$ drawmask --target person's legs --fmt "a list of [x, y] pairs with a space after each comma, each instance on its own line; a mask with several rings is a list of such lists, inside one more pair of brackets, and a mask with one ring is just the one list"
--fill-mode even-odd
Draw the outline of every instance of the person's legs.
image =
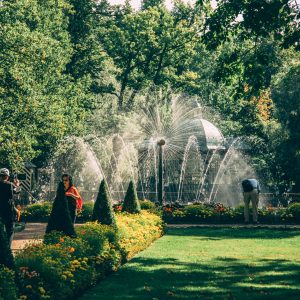
[[252, 214], [253, 218], [253, 220], [254, 223], [257, 223], [258, 217], [258, 209], [259, 195], [257, 190], [256, 189], [251, 192]]
[[249, 221], [249, 205], [250, 199], [249, 195], [250, 196], [248, 192], [244, 192], [243, 194], [244, 200], [244, 219], [245, 223], [248, 223]]
[[70, 200], [68, 203], [68, 207], [70, 216], [73, 223], [75, 223], [76, 217], [76, 203], [75, 205], [72, 200], [72, 203]]
[[14, 231], [14, 222], [10, 221], [9, 221], [5, 222], [5, 224], [6, 233], [8, 240], [9, 246], [10, 248], [12, 243]]

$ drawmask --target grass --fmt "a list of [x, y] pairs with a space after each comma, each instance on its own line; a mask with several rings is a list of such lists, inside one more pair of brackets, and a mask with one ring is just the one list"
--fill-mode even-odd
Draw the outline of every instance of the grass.
[[116, 273], [102, 281], [81, 298], [81, 300], [94, 300], [98, 299], [107, 300], [125, 300], [134, 299], [138, 300], [193, 299], [251, 300], [264, 299], [300, 299], [300, 231], [294, 230], [248, 228], [182, 228], [180, 229], [169, 229], [167, 234], [152, 245], [146, 250], [138, 255]]

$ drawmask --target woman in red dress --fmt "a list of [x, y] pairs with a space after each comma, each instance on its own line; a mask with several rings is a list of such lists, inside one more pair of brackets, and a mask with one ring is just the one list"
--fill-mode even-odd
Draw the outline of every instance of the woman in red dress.
[[62, 180], [65, 188], [65, 192], [67, 200], [69, 212], [72, 220], [74, 224], [75, 223], [77, 211], [82, 209], [82, 199], [77, 189], [73, 184], [72, 178], [71, 176], [67, 174], [63, 174], [62, 176]]

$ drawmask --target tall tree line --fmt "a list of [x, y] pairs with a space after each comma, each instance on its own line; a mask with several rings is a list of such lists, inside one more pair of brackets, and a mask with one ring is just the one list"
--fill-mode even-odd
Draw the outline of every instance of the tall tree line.
[[[243, 135], [250, 136], [253, 142], [253, 159], [262, 171], [267, 172], [271, 183], [275, 181], [285, 187], [294, 184], [294, 189], [300, 189], [300, 162], [297, 138], [299, 122], [299, 85], [295, 84], [299, 70], [299, 10], [293, 1], [283, 0], [219, 0], [217, 8], [213, 9], [209, 0], [199, 0], [192, 6], [176, 0], [172, 9], [167, 8], [162, 0], [143, 0], [140, 10], [134, 10], [127, 1], [124, 5], [110, 5], [107, 1], [77, 0], [17, 0], [0, 2], [0, 156], [2, 164], [18, 167], [28, 160], [33, 160], [39, 167], [44, 164], [59, 140], [68, 135], [84, 135], [92, 129], [102, 133], [118, 126], [121, 116], [126, 116], [143, 104], [141, 96], [160, 88], [198, 96], [202, 103], [215, 109], [222, 117], [219, 125], [226, 135], [234, 136]], [[284, 159], [285, 149], [289, 150], [289, 160]]]

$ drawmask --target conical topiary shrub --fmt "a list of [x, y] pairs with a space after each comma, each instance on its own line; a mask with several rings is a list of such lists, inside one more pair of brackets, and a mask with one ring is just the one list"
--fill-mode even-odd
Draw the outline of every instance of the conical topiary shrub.
[[122, 210], [123, 211], [130, 213], [140, 213], [141, 211], [140, 203], [138, 199], [136, 189], [133, 181], [130, 181], [125, 197], [123, 205]]
[[52, 231], [61, 231], [66, 235], [72, 237], [76, 237], [76, 232], [75, 234], [74, 226], [69, 213], [67, 200], [65, 194], [64, 186], [62, 182], [60, 182], [58, 186], [57, 193], [56, 197], [53, 204], [52, 209], [46, 230], [46, 234], [51, 232]]
[[97, 221], [102, 224], [109, 225], [115, 225], [116, 223], [114, 212], [112, 205], [112, 200], [109, 194], [107, 185], [105, 181], [106, 180], [102, 180], [100, 186], [98, 195], [96, 201], [94, 205], [92, 219], [93, 221]]
[[2, 221], [0, 217], [0, 264], [12, 269], [14, 268], [14, 261], [12, 253], [10, 248], [9, 245], [6, 233], [4, 229], [4, 225], [2, 222]]

